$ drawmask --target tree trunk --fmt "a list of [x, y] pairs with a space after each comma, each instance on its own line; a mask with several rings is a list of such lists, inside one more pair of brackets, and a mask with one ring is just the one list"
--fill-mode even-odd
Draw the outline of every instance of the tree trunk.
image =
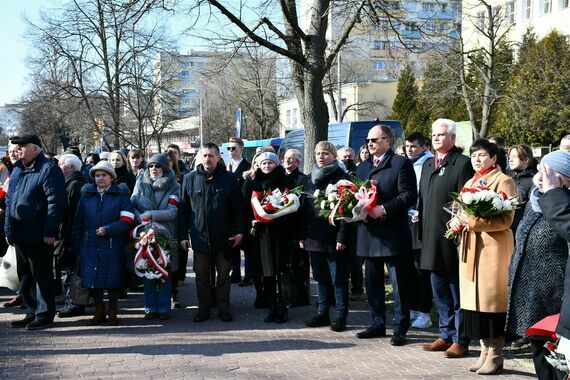
[[320, 141], [327, 140], [328, 132], [328, 126], [329, 118], [328, 109], [325, 100], [322, 85], [322, 75], [315, 75], [314, 72], [308, 70], [305, 72], [304, 85], [304, 103], [305, 107], [301, 108], [304, 130], [304, 172], [309, 174], [315, 162], [314, 147]]

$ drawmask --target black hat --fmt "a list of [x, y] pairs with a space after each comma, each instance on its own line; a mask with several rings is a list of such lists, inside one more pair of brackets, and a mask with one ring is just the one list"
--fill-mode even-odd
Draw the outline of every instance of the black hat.
[[40, 147], [41, 147], [41, 142], [38, 136], [33, 134], [28, 134], [30, 135], [25, 135], [21, 137], [15, 139], [10, 141], [13, 144], [20, 145], [24, 145], [30, 143], [34, 144]]

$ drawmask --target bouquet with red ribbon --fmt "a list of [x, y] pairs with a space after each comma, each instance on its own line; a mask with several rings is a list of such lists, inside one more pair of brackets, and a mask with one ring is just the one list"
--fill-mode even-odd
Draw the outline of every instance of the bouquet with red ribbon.
[[300, 204], [299, 198], [302, 192], [302, 185], [291, 190], [287, 189], [282, 192], [278, 189], [265, 192], [252, 191], [251, 202], [254, 215], [256, 221], [264, 223], [269, 222], [281, 217], [298, 211]]
[[351, 178], [351, 181], [345, 180], [341, 180], [334, 184], [329, 184], [324, 191], [320, 190], [316, 190], [312, 197], [315, 202], [315, 206], [318, 211], [320, 216], [326, 217], [331, 225], [335, 225], [335, 220], [343, 220], [349, 223], [364, 220], [375, 205], [377, 201], [377, 184], [375, 180], [360, 181], [356, 178]]
[[134, 241], [134, 247], [136, 251], [134, 261], [134, 271], [137, 276], [159, 281], [165, 282], [169, 280], [168, 266], [170, 259], [170, 252], [169, 233], [168, 229], [160, 224], [145, 221], [132, 230], [131, 237]]

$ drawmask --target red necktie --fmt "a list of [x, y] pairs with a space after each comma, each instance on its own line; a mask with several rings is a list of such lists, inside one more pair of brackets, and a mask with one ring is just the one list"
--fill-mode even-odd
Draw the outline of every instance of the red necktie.
[[381, 158], [377, 157], [375, 157], [374, 160], [374, 165], [375, 167], [379, 166], [381, 162]]

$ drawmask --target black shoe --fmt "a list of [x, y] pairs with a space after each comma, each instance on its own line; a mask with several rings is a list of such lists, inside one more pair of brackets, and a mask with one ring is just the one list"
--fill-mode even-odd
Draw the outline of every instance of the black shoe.
[[391, 339], [390, 344], [393, 346], [403, 346], [406, 342], [406, 336], [403, 334], [394, 334], [392, 338]]
[[232, 276], [231, 275], [230, 280], [232, 284], [237, 284], [241, 283], [241, 275], [239, 276]]
[[26, 314], [24, 318], [20, 320], [11, 321], [11, 326], [16, 328], [20, 327], [24, 327], [35, 320], [35, 315], [33, 314]]
[[208, 314], [198, 312], [195, 316], [194, 315], [193, 321], [198, 323], [203, 322], [209, 319], [210, 317], [210, 315]]
[[173, 309], [177, 309], [181, 308], [181, 305], [178, 299], [178, 291], [177, 291], [172, 294], [171, 303], [171, 305]]
[[337, 332], [341, 332], [346, 330], [346, 327], [347, 317], [345, 316], [341, 317], [337, 317], [331, 326], [331, 330]]
[[233, 320], [233, 318], [230, 312], [219, 312], [218, 315], [219, 319], [224, 322], [232, 322]]
[[37, 319], [32, 322], [27, 325], [26, 324], [26, 329], [29, 330], [38, 330], [47, 328], [52, 326], [53, 324], [53, 320], [49, 319]]
[[265, 323], [272, 323], [276, 321], [277, 319], [277, 309], [275, 308], [271, 308], [268, 313], [268, 314], [264, 320]]
[[251, 285], [253, 284], [253, 280], [250, 278], [245, 278], [237, 285], [241, 287], [246, 287]]
[[288, 311], [286, 307], [283, 307], [279, 309], [275, 322], [280, 324], [282, 323], [286, 323], [288, 320]]
[[519, 348], [524, 346], [530, 344], [530, 339], [527, 337], [523, 337], [512, 342], [511, 346], [514, 348]]
[[58, 313], [59, 318], [67, 318], [86, 315], [85, 314], [85, 308], [82, 306], [78, 306], [74, 305], [76, 306], [66, 307], [64, 308], [59, 310]]
[[322, 315], [318, 314], [305, 324], [308, 327], [319, 327], [328, 326], [331, 324], [329, 315], [328, 314], [324, 314]]
[[384, 328], [376, 327], [369, 327], [369, 328], [356, 334], [356, 337], [360, 339], [364, 339], [377, 338], [384, 337], [386, 336], [386, 332]]

